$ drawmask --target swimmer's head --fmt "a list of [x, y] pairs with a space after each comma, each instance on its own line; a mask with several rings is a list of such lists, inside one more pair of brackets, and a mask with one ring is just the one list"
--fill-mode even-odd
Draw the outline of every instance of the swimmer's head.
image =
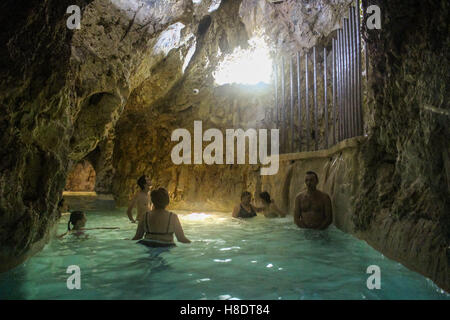
[[148, 191], [150, 186], [150, 185], [147, 181], [147, 179], [145, 175], [142, 175], [137, 181], [138, 186], [140, 187], [142, 191]]
[[305, 181], [306, 187], [307, 185], [308, 190], [313, 191], [315, 190], [317, 185], [319, 181], [318, 177], [316, 173], [312, 171], [308, 171], [307, 173], [306, 171]]
[[70, 226], [71, 224], [73, 225], [73, 229], [76, 230], [83, 228], [85, 226], [87, 219], [85, 213], [82, 211], [73, 211], [70, 216], [68, 224], [68, 228], [69, 232], [71, 230]]
[[158, 188], [158, 189], [152, 191], [150, 197], [151, 195], [151, 200], [156, 210], [157, 209], [165, 209], [166, 207], [169, 203], [169, 195], [166, 189], [162, 188]]
[[241, 202], [246, 204], [250, 204], [251, 200], [252, 197], [250, 192], [246, 191], [244, 191], [243, 193], [242, 191], [241, 198]]
[[270, 194], [268, 192], [264, 191], [259, 194], [259, 196], [266, 204], [270, 204], [272, 201], [270, 197]]

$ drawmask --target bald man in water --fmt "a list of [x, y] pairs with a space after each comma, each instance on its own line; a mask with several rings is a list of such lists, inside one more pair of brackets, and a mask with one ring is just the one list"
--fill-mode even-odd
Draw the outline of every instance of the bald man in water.
[[318, 182], [318, 177], [316, 173], [312, 171], [307, 171], [305, 178], [306, 191], [298, 194], [295, 200], [294, 219], [295, 224], [300, 228], [304, 228], [322, 230], [326, 229], [332, 222], [332, 206], [330, 197], [326, 194], [316, 189]]

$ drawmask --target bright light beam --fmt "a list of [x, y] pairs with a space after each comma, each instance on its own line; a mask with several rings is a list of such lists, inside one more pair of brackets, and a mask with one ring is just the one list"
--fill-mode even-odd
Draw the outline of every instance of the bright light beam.
[[272, 72], [272, 60], [270, 57], [270, 51], [264, 39], [259, 37], [254, 37], [249, 40], [249, 48], [247, 49], [236, 48], [233, 53], [225, 56], [223, 60], [219, 64], [216, 70], [213, 74], [216, 85], [221, 85], [235, 83], [240, 84], [255, 85], [261, 82], [270, 84]]

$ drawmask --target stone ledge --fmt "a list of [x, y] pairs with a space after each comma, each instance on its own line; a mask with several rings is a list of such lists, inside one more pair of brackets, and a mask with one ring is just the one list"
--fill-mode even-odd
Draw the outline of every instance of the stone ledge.
[[96, 197], [98, 196], [96, 192], [84, 191], [63, 191], [63, 196], [87, 196]]
[[279, 156], [279, 160], [280, 162], [284, 161], [301, 160], [319, 158], [324, 158], [329, 157], [336, 153], [344, 150], [348, 148], [355, 148], [360, 146], [367, 138], [364, 136], [359, 136], [344, 140], [336, 144], [330, 148], [321, 150], [313, 151], [309, 151], [293, 153], [281, 154]]

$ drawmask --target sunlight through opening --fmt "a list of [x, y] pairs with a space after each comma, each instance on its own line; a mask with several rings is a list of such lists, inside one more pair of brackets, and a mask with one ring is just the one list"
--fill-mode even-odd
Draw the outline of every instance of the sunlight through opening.
[[213, 74], [217, 85], [231, 84], [232, 83], [251, 85], [255, 85], [259, 83], [270, 83], [272, 72], [272, 61], [269, 48], [267, 44], [262, 37], [254, 37], [249, 40], [249, 48], [247, 49], [236, 48], [232, 54], [227, 54], [219, 64], [216, 70]]

